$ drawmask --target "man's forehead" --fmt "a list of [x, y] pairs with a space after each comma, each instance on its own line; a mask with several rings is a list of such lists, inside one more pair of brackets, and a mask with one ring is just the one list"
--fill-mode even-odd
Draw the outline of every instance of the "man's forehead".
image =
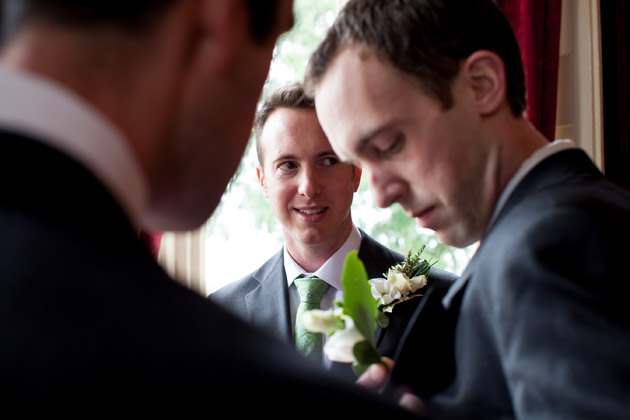
[[263, 127], [262, 132], [263, 137], [274, 137], [281, 133], [284, 135], [294, 135], [300, 132], [309, 131], [315, 132], [322, 129], [320, 128], [316, 112], [314, 108], [292, 108], [282, 106], [272, 111], [267, 118]]
[[365, 98], [369, 97], [370, 91], [375, 87], [371, 85], [370, 70], [365, 66], [371, 64], [362, 57], [356, 48], [343, 48], [332, 61], [314, 89], [315, 104], [318, 116], [325, 114], [322, 123], [327, 122], [325, 117], [331, 117], [332, 123], [337, 119], [336, 115], [344, 115], [352, 111], [348, 106], [362, 105]]
[[298, 155], [307, 153], [313, 155], [324, 155], [334, 153], [332, 148], [319, 123], [315, 109], [302, 109], [282, 108], [273, 112], [269, 117], [263, 129], [261, 137], [263, 149], [271, 156], [279, 156], [288, 153]]

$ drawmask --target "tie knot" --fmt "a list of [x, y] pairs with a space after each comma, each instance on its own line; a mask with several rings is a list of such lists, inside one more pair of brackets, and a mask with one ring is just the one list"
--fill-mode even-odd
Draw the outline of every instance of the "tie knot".
[[329, 285], [324, 281], [317, 277], [311, 277], [307, 278], [297, 278], [294, 280], [302, 302], [317, 305], [319, 304], [325, 292]]

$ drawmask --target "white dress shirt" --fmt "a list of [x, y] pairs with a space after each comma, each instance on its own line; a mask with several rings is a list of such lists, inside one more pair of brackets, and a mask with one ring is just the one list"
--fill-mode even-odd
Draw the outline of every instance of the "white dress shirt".
[[[530, 171], [541, 162], [552, 155], [561, 151], [578, 147], [570, 140], [566, 139], [560, 139], [552, 142], [537, 150], [527, 159], [523, 162], [515, 174], [506, 185], [499, 197], [496, 204], [493, 215], [488, 225], [491, 226], [516, 188]], [[460, 277], [450, 288], [442, 303], [445, 307], [449, 306], [453, 298], [465, 285], [468, 279], [464, 277]]]
[[138, 226], [147, 200], [148, 192], [145, 176], [133, 151], [120, 130], [98, 110], [74, 92], [60, 84], [48, 79], [0, 65], [0, 128], [28, 136], [60, 151], [76, 160], [92, 172], [111, 193], [134, 225]]
[[[359, 231], [353, 223], [350, 234], [344, 243], [318, 270], [313, 273], [309, 273], [296, 263], [284, 246], [284, 267], [288, 283], [291, 324], [294, 328], [296, 314], [300, 301], [299, 293], [294, 283], [294, 279], [302, 274], [309, 276], [315, 276], [323, 280], [330, 285], [323, 297], [320, 303], [320, 308], [325, 311], [333, 306], [335, 301], [343, 301], [343, 289], [341, 283], [341, 277], [346, 257], [353, 250], [358, 252], [361, 242], [361, 236]], [[324, 354], [324, 366], [329, 367], [331, 363]]]

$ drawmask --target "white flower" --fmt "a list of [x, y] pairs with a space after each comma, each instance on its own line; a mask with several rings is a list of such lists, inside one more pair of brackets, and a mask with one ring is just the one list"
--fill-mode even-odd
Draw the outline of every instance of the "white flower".
[[366, 340], [356, 327], [352, 318], [346, 315], [341, 315], [341, 318], [345, 324], [343, 329], [336, 330], [333, 335], [328, 338], [324, 347], [324, 352], [331, 361], [346, 363], [350, 363], [354, 362], [355, 358], [353, 350], [355, 345], [359, 342]]
[[427, 284], [427, 277], [423, 275], [410, 278], [404, 273], [396, 269], [390, 269], [387, 274], [387, 279], [379, 278], [370, 279], [371, 291], [374, 298], [378, 301], [380, 305], [388, 305], [394, 301], [399, 300], [423, 287]]
[[411, 287], [410, 293], [413, 293], [419, 289], [422, 288], [427, 285], [427, 277], [426, 275], [422, 275], [420, 276], [416, 276], [409, 279]]
[[399, 290], [395, 288], [393, 284], [386, 279], [382, 278], [374, 278], [369, 280], [371, 287], [371, 292], [373, 297], [378, 301], [380, 305], [388, 305], [394, 300], [398, 299], [402, 296]]
[[338, 362], [349, 363], [353, 362], [355, 359], [353, 351], [355, 344], [365, 340], [363, 336], [356, 327], [351, 317], [344, 315], [342, 308], [332, 308], [325, 311], [316, 309], [306, 312], [302, 318], [305, 328], [313, 332], [322, 333], [328, 336], [324, 348], [324, 352], [330, 360]]
[[325, 311], [316, 309], [310, 310], [305, 313], [302, 318], [303, 325], [307, 330], [318, 333], [322, 333], [326, 335], [329, 335], [337, 329], [340, 325], [340, 316], [342, 312], [341, 308], [332, 309], [332, 308]]

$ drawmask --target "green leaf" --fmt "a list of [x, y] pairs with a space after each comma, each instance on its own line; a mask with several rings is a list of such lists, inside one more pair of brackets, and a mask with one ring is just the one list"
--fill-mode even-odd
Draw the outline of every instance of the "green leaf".
[[343, 312], [354, 320], [356, 327], [366, 339], [372, 347], [375, 347], [374, 336], [377, 326], [376, 320], [378, 311], [377, 306], [377, 302], [371, 294], [371, 287], [368, 282], [368, 277], [364, 265], [358, 257], [356, 251], [352, 251], [347, 256], [345, 262], [342, 275], [342, 283], [344, 290], [344, 303]]
[[369, 366], [370, 365], [361, 364], [356, 361], [354, 361], [352, 365], [352, 369], [358, 378], [359, 377], [366, 371]]
[[378, 324], [382, 327], [380, 328], [387, 328], [389, 324], [389, 318], [386, 314], [381, 311], [378, 311], [377, 320]]
[[353, 363], [352, 368], [356, 375], [359, 376], [372, 364], [377, 363], [382, 363], [381, 358], [377, 351], [372, 344], [367, 341], [363, 341], [355, 344], [353, 348], [353, 352], [355, 357], [355, 361]]

